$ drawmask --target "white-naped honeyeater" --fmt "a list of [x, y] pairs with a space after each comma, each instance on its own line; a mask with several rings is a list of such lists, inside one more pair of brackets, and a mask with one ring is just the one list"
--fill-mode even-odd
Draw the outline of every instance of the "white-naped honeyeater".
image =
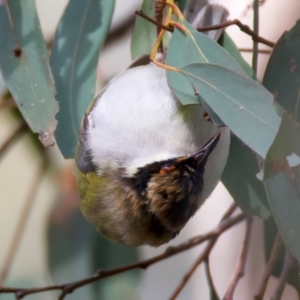
[[176, 237], [189, 220], [196, 212], [215, 188], [219, 180], [227, 159], [229, 144], [229, 130], [225, 128], [218, 128], [204, 117], [204, 108], [200, 105], [189, 105], [183, 106], [169, 88], [166, 79], [166, 71], [149, 61], [149, 57], [144, 57], [112, 80], [96, 98], [90, 106], [83, 120], [76, 155], [77, 168], [76, 172], [78, 189], [81, 199], [81, 209], [86, 218], [108, 239], [133, 246], [144, 245], [158, 246], [167, 242]]

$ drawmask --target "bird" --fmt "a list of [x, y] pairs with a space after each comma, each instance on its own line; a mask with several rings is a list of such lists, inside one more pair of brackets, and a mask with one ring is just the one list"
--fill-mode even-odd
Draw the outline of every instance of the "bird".
[[[151, 62], [144, 65], [138, 65], [123, 72], [109, 84], [95, 100], [84, 117], [76, 153], [76, 166], [77, 185], [81, 200], [81, 209], [86, 218], [105, 236], [113, 241], [133, 246], [146, 245], [157, 247], [175, 238], [188, 221], [197, 211], [218, 183], [228, 155], [229, 139], [229, 128], [218, 128], [206, 120], [203, 107], [199, 105], [191, 105], [183, 106], [168, 87], [165, 70]], [[211, 168], [212, 172], [205, 172], [206, 167]]]
[[227, 159], [230, 140], [230, 131], [227, 127], [218, 128], [206, 119], [204, 108], [200, 105], [183, 105], [169, 88], [166, 77], [166, 70], [151, 62], [148, 56], [143, 56], [114, 78], [107, 85], [91, 104], [83, 118], [75, 156], [77, 187], [81, 199], [80, 207], [87, 220], [93, 224], [99, 232], [111, 241], [132, 246], [147, 245], [157, 247], [168, 242], [176, 237], [213, 191], [219, 181]]

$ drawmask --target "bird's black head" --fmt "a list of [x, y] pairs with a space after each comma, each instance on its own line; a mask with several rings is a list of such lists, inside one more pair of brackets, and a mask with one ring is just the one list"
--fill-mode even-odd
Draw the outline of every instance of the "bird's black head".
[[206, 162], [210, 154], [217, 144], [220, 136], [220, 133], [214, 136], [204, 145], [200, 149], [190, 156], [173, 158], [167, 160], [152, 163], [138, 169], [131, 179], [131, 183], [136, 191], [142, 199], [144, 199], [147, 210], [158, 218], [162, 225], [173, 231], [180, 231], [191, 217], [192, 217], [204, 201], [201, 197], [204, 186], [204, 174]]

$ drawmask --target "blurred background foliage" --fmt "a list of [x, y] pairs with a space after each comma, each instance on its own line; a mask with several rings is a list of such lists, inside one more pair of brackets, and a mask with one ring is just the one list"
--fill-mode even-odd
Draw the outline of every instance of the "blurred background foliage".
[[[99, 89], [99, 81], [95, 85], [100, 51], [104, 46], [103, 56], [105, 61], [105, 48], [115, 53], [115, 57], [122, 57], [117, 47], [110, 48], [132, 33], [131, 54], [133, 58], [148, 51], [156, 35], [156, 27], [138, 17], [134, 28], [134, 10], [138, 8], [139, 0], [127, 7], [129, 14], [121, 13], [121, 23], [111, 25], [115, 1], [93, 0], [88, 1], [70, 0], [67, 4], [54, 36], [44, 38], [41, 30], [34, 0], [19, 2], [8, 0], [0, 4], [0, 66], [4, 80], [0, 79], [0, 113], [10, 129], [0, 149], [0, 161], [5, 162], [5, 155], [9, 155], [14, 143], [26, 138], [24, 157], [28, 157], [28, 163], [17, 167], [5, 176], [15, 176], [14, 185], [10, 186], [10, 192], [23, 180], [28, 188], [24, 190], [25, 205], [22, 201], [15, 211], [14, 219], [15, 233], [9, 233], [13, 241], [11, 245], [4, 247], [0, 268], [0, 284], [29, 287], [49, 283], [62, 283], [80, 279], [93, 273], [100, 268], [112, 268], [138, 261], [139, 255], [137, 249], [111, 243], [98, 234], [95, 230], [83, 217], [78, 208], [79, 201], [73, 174], [73, 163], [63, 163], [59, 154], [42, 147], [36, 135], [46, 145], [51, 143], [57, 118], [58, 122], [55, 137], [60, 150], [66, 159], [73, 157], [80, 121], [89, 103]], [[300, 211], [299, 167], [294, 167], [290, 161], [274, 173], [274, 177], [262, 182], [256, 176], [262, 167], [263, 160], [239, 138], [233, 135], [228, 162], [221, 180], [237, 204], [246, 215], [265, 219], [264, 224], [266, 262], [271, 255], [273, 244], [279, 228], [284, 242], [279, 252], [273, 272], [274, 277], [283, 277], [286, 265], [287, 250], [300, 260], [300, 223], [299, 219]], [[300, 26], [298, 22], [277, 41], [271, 56], [262, 83], [274, 96], [278, 115], [284, 109], [294, 121], [299, 122], [299, 62]], [[34, 199], [38, 197], [48, 201], [48, 209], [44, 209], [37, 226], [46, 225], [41, 231], [46, 235], [47, 269], [51, 277], [31, 279], [20, 275], [17, 280], [9, 275], [27, 219], [33, 213]], [[118, 275], [84, 287], [72, 293], [72, 299], [140, 299], [137, 290], [141, 277], [139, 270]], [[218, 41], [238, 63], [248, 77], [255, 78], [253, 72], [228, 34], [224, 33]], [[297, 130], [288, 136], [279, 131], [276, 137], [276, 145], [266, 155], [273, 165], [282, 161], [282, 153], [286, 153], [285, 145], [299, 136]], [[299, 291], [299, 263], [294, 260], [285, 279]], [[107, 69], [102, 86], [117, 73], [114, 67], [103, 62], [100, 73]], [[50, 192], [46, 197], [38, 193], [39, 185], [46, 176]], [[145, 0], [142, 4], [143, 11], [153, 17], [154, 13], [153, 1]], [[33, 299], [54, 299], [58, 294], [52, 293], [29, 296]], [[298, 154], [300, 144], [291, 145], [289, 150]], [[1, 299], [13, 299], [12, 295], [0, 295]], [[125, 68], [121, 59], [117, 70]], [[29, 182], [28, 173], [33, 174], [33, 183]], [[187, 2], [179, 1], [182, 10]], [[125, 50], [129, 52], [129, 41]], [[52, 82], [52, 74], [55, 82], [55, 88]], [[51, 72], [48, 67], [50, 61]]]

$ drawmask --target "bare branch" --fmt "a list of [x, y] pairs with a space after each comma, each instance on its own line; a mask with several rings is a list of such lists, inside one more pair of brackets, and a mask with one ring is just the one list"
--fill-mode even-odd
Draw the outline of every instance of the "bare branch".
[[[262, 37], [261, 37], [252, 30], [251, 30], [249, 26], [244, 24], [237, 19], [233, 19], [235, 20], [225, 22], [217, 25], [210, 26], [197, 28], [198, 31], [202, 32], [219, 29], [225, 28], [230, 26], [235, 25], [239, 27], [241, 31], [247, 34], [252, 37], [253, 40], [259, 43], [261, 43], [273, 48], [275, 45], [275, 43], [268, 40]], [[162, 24], [160, 24], [146, 15], [140, 10], [135, 12], [138, 15], [144, 18], [150, 22], [151, 23], [162, 29], [164, 29], [170, 32], [171, 32], [175, 31], [173, 27], [169, 27]]]
[[280, 300], [282, 299], [282, 295], [286, 284], [289, 272], [295, 267], [295, 263], [297, 263], [297, 262], [294, 257], [292, 257], [286, 250], [286, 253], [284, 263], [281, 272], [280, 277], [278, 281], [278, 283], [271, 297], [271, 300]]
[[252, 218], [250, 217], [248, 218], [247, 219], [245, 236], [242, 249], [240, 258], [235, 272], [232, 280], [223, 299], [226, 300], [231, 300], [233, 299], [233, 295], [239, 280], [244, 276], [244, 273], [247, 256], [250, 243], [250, 235], [252, 222]]
[[[211, 239], [199, 257], [194, 263], [190, 269], [184, 276], [182, 280], [173, 293], [170, 298], [170, 300], [173, 300], [177, 298], [177, 297], [186, 285], [196, 270], [203, 261], [207, 261], [210, 253], [215, 244], [219, 237], [219, 235], [212, 239]], [[237, 207], [237, 206], [234, 202], [225, 213], [222, 218], [221, 222], [229, 218], [233, 213]]]
[[254, 298], [256, 300], [263, 300], [264, 294], [272, 271], [277, 259], [277, 257], [281, 248], [282, 244], [282, 239], [280, 234], [279, 231], [274, 242], [272, 250], [268, 261], [263, 275], [259, 285], [258, 290]]
[[[263, 54], [271, 54], [272, 52], [272, 50], [260, 49], [258, 49], [258, 53]], [[253, 49], [251, 48], [239, 48], [239, 51], [242, 52], [247, 52], [252, 53], [253, 51]]]
[[210, 240], [220, 235], [225, 231], [230, 228], [234, 226], [245, 219], [245, 216], [242, 214], [238, 214], [237, 216], [229, 218], [220, 222], [218, 226], [214, 229], [203, 235], [197, 236], [175, 247], [171, 247], [167, 248], [165, 252], [159, 255], [149, 259], [132, 264], [117, 268], [108, 270], [99, 270], [93, 275], [84, 279], [66, 284], [49, 286], [38, 288], [30, 288], [26, 289], [18, 288], [0, 287], [0, 293], [13, 293], [19, 297], [20, 299], [28, 295], [47, 291], [56, 290], [61, 290], [60, 300], [64, 299], [66, 295], [73, 292], [74, 290], [83, 286], [107, 277], [108, 277], [131, 270], [139, 268], [140, 269], [145, 269], [151, 265], [194, 247], [208, 240]]

